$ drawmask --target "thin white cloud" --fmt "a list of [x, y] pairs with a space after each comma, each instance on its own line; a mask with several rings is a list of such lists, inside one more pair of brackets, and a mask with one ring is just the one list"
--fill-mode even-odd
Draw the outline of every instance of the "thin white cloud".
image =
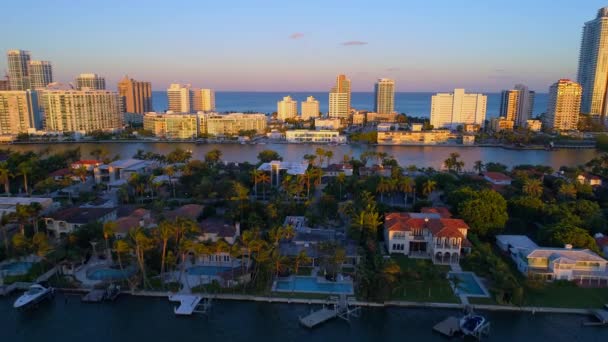
[[344, 42], [340, 45], [347, 46], [355, 46], [366, 45], [369, 43], [362, 41], [348, 41]]

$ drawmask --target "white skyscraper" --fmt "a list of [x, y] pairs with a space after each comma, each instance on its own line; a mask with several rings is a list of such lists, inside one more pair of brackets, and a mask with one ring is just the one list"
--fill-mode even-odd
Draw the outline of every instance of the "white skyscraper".
[[29, 90], [23, 91], [0, 91], [0, 135], [16, 135], [20, 133], [30, 133], [28, 132], [42, 129], [42, 123], [41, 116], [38, 105], [37, 92]]
[[193, 93], [191, 90], [191, 84], [171, 84], [167, 90], [168, 102], [168, 110], [177, 113], [190, 113], [193, 109]]
[[84, 89], [93, 90], [105, 90], [106, 85], [105, 84], [105, 78], [97, 74], [91, 73], [84, 73], [86, 74], [81, 74], [77, 77], [76, 82], [76, 86], [77, 90], [86, 90]]
[[604, 7], [599, 10], [595, 19], [585, 23], [583, 30], [579, 57], [579, 61], [577, 81], [582, 87], [583, 91], [581, 108], [581, 112], [596, 117], [605, 117], [608, 110], [607, 96], [608, 68], [608, 7]]
[[302, 120], [310, 120], [311, 118], [315, 118], [319, 117], [320, 114], [319, 101], [314, 98], [313, 96], [309, 96], [305, 102], [304, 100], [301, 104], [301, 116]]
[[335, 86], [331, 90], [329, 96], [329, 117], [332, 117], [346, 119], [349, 117], [351, 101], [351, 81], [346, 76], [341, 74], [337, 76]]
[[53, 83], [53, 79], [52, 66], [49, 61], [45, 61], [31, 60], [28, 65], [31, 84], [31, 89], [40, 89], [45, 88], [48, 84]]
[[290, 96], [285, 96], [282, 101], [277, 101], [277, 119], [283, 121], [287, 119], [295, 118], [297, 115], [297, 101], [293, 100]]
[[43, 107], [45, 112], [45, 127], [47, 131], [66, 132], [90, 132], [98, 130], [106, 131], [118, 129], [122, 128], [122, 121], [120, 101], [118, 93], [104, 90], [60, 90], [48, 89], [43, 91], [42, 98]]
[[583, 92], [581, 85], [568, 79], [562, 79], [550, 86], [547, 112], [543, 119], [543, 127], [552, 130], [576, 130], [578, 125], [581, 105], [582, 92]]
[[28, 65], [30, 60], [30, 52], [22, 50], [9, 50], [7, 54], [9, 71], [8, 69], [10, 88], [12, 90], [27, 90], [31, 88]]
[[381, 114], [392, 114], [394, 111], [394, 106], [395, 84], [394, 80], [382, 78], [375, 84], [375, 107], [376, 113]]
[[446, 128], [455, 129], [457, 126], [467, 124], [476, 124], [483, 126], [485, 121], [486, 113], [487, 96], [480, 94], [466, 94], [464, 89], [455, 89], [453, 93], [438, 93], [432, 97], [430, 123], [436, 128]]

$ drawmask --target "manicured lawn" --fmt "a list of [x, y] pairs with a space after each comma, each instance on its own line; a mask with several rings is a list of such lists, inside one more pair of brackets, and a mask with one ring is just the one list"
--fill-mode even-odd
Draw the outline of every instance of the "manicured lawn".
[[[408, 273], [413, 279], [403, 279], [398, 282], [402, 285], [396, 286], [390, 300], [425, 302], [459, 303], [459, 299], [454, 294], [446, 277], [446, 273], [450, 270], [449, 266], [439, 265], [433, 265], [430, 260], [418, 259], [411, 259], [401, 255], [391, 257], [400, 265], [402, 273]], [[431, 281], [424, 278], [424, 274], [428, 271], [428, 268], [434, 268], [437, 273], [435, 280]]]
[[527, 289], [525, 297], [525, 305], [530, 306], [558, 307], [571, 308], [601, 308], [604, 304], [608, 304], [608, 288], [584, 288], [578, 287], [574, 284], [562, 283], [548, 284], [541, 289]]

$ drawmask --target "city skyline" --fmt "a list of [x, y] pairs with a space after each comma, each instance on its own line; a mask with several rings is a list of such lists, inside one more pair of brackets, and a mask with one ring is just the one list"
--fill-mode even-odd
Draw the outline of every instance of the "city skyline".
[[[133, 4], [121, 4], [121, 11], [111, 15], [91, 4], [45, 3], [32, 6], [16, 3], [6, 4], [12, 15], [0, 24], [0, 29], [14, 33], [4, 38], [3, 50], [17, 49], [28, 50], [39, 59], [52, 61], [55, 80], [62, 82], [72, 81], [79, 73], [96, 73], [106, 77], [108, 89], [113, 90], [124, 74], [152, 82], [153, 90], [164, 90], [171, 83], [190, 83], [197, 87], [228, 91], [328, 91], [335, 75], [342, 73], [350, 76], [354, 92], [372, 92], [375, 79], [384, 77], [394, 79], [398, 86], [396, 92], [441, 92], [460, 87], [479, 92], [498, 92], [517, 83], [527, 84], [531, 90], [546, 93], [550, 85], [560, 78], [575, 79], [583, 24], [594, 18], [597, 9], [605, 5], [603, 1], [589, 1], [583, 6], [563, 1], [516, 2], [507, 8], [498, 4], [478, 4], [463, 6], [441, 1], [434, 4], [403, 4], [391, 1], [379, 6], [369, 3], [355, 3], [345, 9], [334, 3], [322, 3], [318, 11], [305, 12], [296, 4], [281, 5], [234, 3], [232, 10], [218, 3], [207, 6], [204, 27], [197, 20], [201, 4], [190, 4], [192, 11], [181, 11], [168, 5], [153, 2], [144, 7]], [[360, 12], [372, 18], [382, 15], [383, 25], [358, 25]], [[100, 25], [100, 29], [83, 29], [85, 22], [115, 22], [122, 29], [116, 30]], [[158, 25], [166, 16], [181, 23], [179, 33], [169, 25]], [[27, 19], [33, 25], [15, 32], [16, 23]], [[204, 39], [203, 48], [186, 43], [195, 39]], [[0, 61], [0, 70], [7, 70], [6, 61]], [[333, 22], [329, 28], [321, 22]], [[212, 32], [203, 28], [214, 27]], [[561, 23], [558, 28], [552, 22]]]

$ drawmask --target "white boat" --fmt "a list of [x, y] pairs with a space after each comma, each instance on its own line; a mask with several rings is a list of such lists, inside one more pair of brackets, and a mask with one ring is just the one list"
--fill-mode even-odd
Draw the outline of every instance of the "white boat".
[[38, 284], [34, 284], [22, 295], [15, 301], [13, 306], [18, 309], [20, 308], [24, 308], [31, 305], [39, 302], [50, 296], [54, 293], [54, 289], [50, 287], [46, 288], [43, 286]]
[[459, 322], [460, 328], [463, 334], [468, 335], [476, 336], [480, 334], [486, 325], [487, 321], [483, 316], [474, 314], [469, 314], [462, 317]]

